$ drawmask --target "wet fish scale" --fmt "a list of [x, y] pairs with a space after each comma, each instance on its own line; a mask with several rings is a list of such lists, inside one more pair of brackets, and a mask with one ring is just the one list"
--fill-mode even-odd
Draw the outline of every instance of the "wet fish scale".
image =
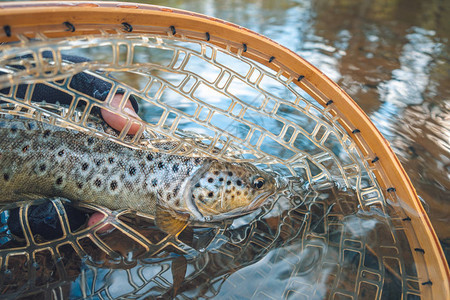
[[[45, 197], [60, 196], [72, 200], [98, 204], [114, 210], [127, 208], [154, 215], [157, 215], [157, 204], [181, 213], [188, 213], [192, 219], [204, 221], [225, 213], [241, 214], [260, 205], [261, 202], [274, 192], [275, 182], [272, 177], [249, 164], [223, 163], [211, 158], [193, 158], [145, 151], [128, 148], [114, 142], [91, 136], [84, 133], [26, 119], [0, 116], [0, 185], [1, 201], [15, 201]], [[256, 186], [263, 181], [264, 187]]]
[[[143, 151], [130, 149], [110, 141], [94, 138], [86, 134], [32, 121], [23, 122], [16, 120], [3, 122], [0, 133], [1, 171], [3, 179], [0, 183], [3, 201], [14, 201], [58, 194], [69, 199], [95, 203], [106, 206], [112, 209], [127, 208], [133, 208], [148, 213], [154, 213], [156, 201], [155, 197], [164, 186], [163, 182], [171, 182], [180, 184], [190, 173], [196, 170], [204, 163], [206, 159], [188, 159], [184, 157], [153, 153], [151, 161], [140, 158], [145, 156]], [[27, 124], [33, 124], [31, 130]], [[145, 181], [146, 190], [143, 187]]]

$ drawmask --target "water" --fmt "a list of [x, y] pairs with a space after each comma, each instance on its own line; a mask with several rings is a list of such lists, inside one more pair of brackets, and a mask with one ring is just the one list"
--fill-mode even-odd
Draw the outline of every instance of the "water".
[[[134, 297], [171, 297], [177, 295], [177, 299], [194, 298], [258, 299], [262, 297], [306, 299], [326, 299], [334, 295], [372, 299], [398, 299], [405, 287], [407, 275], [409, 279], [408, 293], [412, 296], [419, 291], [412, 286], [417, 275], [406, 238], [383, 212], [374, 208], [368, 212], [360, 209], [355, 201], [356, 196], [352, 191], [345, 192], [333, 186], [321, 190], [299, 189], [294, 197], [291, 192], [279, 194], [276, 202], [267, 204], [258, 212], [215, 228], [192, 227], [184, 231], [178, 239], [187, 246], [185, 255], [171, 246], [152, 256], [120, 230], [92, 236], [92, 231], [79, 231], [55, 243], [46, 244], [45, 240], [37, 240], [35, 260], [30, 269], [30, 263], [25, 254], [10, 256], [7, 270], [3, 271], [2, 285], [8, 287], [3, 294], [12, 298], [14, 292], [27, 291], [26, 285], [30, 283], [35, 297], [42, 297], [54, 287], [61, 286], [60, 292], [65, 298], [80, 299], [87, 297], [123, 298]], [[165, 237], [152, 223], [134, 218], [127, 221], [123, 218], [126, 223], [156, 243]], [[96, 239], [111, 248], [117, 255], [107, 255], [95, 243]], [[54, 248], [60, 256], [56, 263], [52, 259]], [[405, 244], [404, 248], [398, 246], [398, 242]], [[82, 248], [84, 254], [77, 253]], [[58, 272], [61, 267], [65, 273]]]
[[[413, 300], [419, 293], [419, 281], [402, 225], [387, 217], [377, 205], [368, 210], [361, 210], [352, 192], [328, 186], [317, 191], [301, 188], [298, 195], [280, 195], [275, 207], [267, 206], [261, 211], [218, 228], [190, 228], [179, 237], [187, 254], [183, 255], [179, 250], [169, 247], [155, 255], [146, 255], [142, 245], [133, 241], [119, 230], [99, 236], [83, 231], [78, 232], [79, 244], [88, 255], [74, 253], [79, 250], [72, 242], [74, 237], [67, 237], [67, 244], [60, 248], [60, 265], [52, 264], [47, 250], [38, 251], [35, 262], [29, 269], [24, 255], [17, 255], [8, 264], [2, 284], [10, 283], [9, 292], [20, 289], [20, 278], [26, 280], [36, 270], [39, 280], [33, 284], [43, 289], [45, 282], [56, 283], [62, 279], [68, 282], [63, 287], [64, 295], [76, 298], [94, 294], [104, 297], [170, 296], [176, 294], [182, 297], [252, 298], [274, 298], [323, 299], [333, 292], [336, 298], [368, 298], [399, 299], [403, 290]], [[449, 237], [448, 226], [449, 147], [448, 116], [449, 103], [448, 30], [444, 30], [447, 9], [434, 5], [399, 1], [387, 4], [383, 2], [331, 1], [306, 2], [274, 1], [221, 2], [217, 1], [166, 1], [153, 3], [188, 9], [232, 21], [261, 33], [296, 51], [340, 84], [361, 106], [388, 140], [402, 161], [421, 197], [426, 201], [433, 224], [447, 253]], [[126, 221], [155, 243], [166, 237], [151, 223]], [[104, 253], [94, 241], [101, 241], [122, 255], [123, 259]], [[142, 109], [143, 117], [152, 122], [152, 111]], [[278, 130], [277, 124], [267, 123], [268, 131]], [[62, 265], [67, 274], [63, 276], [57, 270]], [[187, 105], [182, 110], [189, 112], [193, 108]], [[423, 21], [425, 15], [434, 22]]]
[[244, 26], [264, 35], [295, 51], [338, 83], [362, 108], [388, 140], [402, 163], [419, 195], [427, 204], [429, 217], [445, 251], [447, 258], [450, 258], [450, 152], [450, 22], [450, 2], [437, 0], [426, 2], [417, 0], [371, 1], [343, 0], [276, 1], [266, 0], [234, 1], [194, 0], [170, 1], [139, 1], [146, 3], [180, 8], [206, 14]]

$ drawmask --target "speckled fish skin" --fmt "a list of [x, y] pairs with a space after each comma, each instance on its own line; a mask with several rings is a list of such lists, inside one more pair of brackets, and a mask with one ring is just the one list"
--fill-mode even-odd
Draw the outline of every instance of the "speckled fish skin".
[[73, 130], [62, 128], [28, 119], [14, 117], [10, 119], [2, 117], [0, 121], [0, 201], [7, 202], [38, 198], [58, 196], [72, 200], [98, 204], [113, 210], [128, 208], [155, 216], [157, 203], [180, 213], [188, 213], [191, 220], [198, 221], [218, 220], [235, 215], [243, 214], [258, 207], [275, 189], [275, 180], [269, 175], [250, 164], [224, 163], [211, 158], [194, 158], [132, 149], [116, 143]]

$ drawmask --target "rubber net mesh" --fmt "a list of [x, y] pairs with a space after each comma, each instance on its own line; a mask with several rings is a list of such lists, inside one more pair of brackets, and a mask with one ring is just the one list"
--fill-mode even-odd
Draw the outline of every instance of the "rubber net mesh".
[[[0, 98], [4, 103], [0, 112], [6, 121], [10, 115], [26, 116], [36, 122], [46, 122], [104, 137], [130, 147], [191, 156], [207, 156], [228, 161], [248, 161], [263, 169], [275, 171], [289, 184], [276, 197], [256, 213], [212, 227], [189, 227], [176, 237], [167, 236], [154, 225], [151, 218], [129, 211], [112, 211], [93, 205], [71, 204], [65, 199], [55, 198], [50, 200], [61, 224], [61, 234], [54, 239], [47, 240], [35, 235], [29, 225], [29, 210], [40, 203], [31, 202], [3, 206], [0, 290], [5, 298], [34, 294], [57, 299], [69, 297], [76, 299], [96, 296], [102, 299], [151, 297], [208, 298], [217, 296], [233, 299], [251, 298], [340, 299], [420, 299], [419, 280], [400, 216], [393, 214], [374, 175], [375, 163], [372, 156], [361, 152], [353, 139], [338, 122], [343, 116], [330, 113], [332, 104], [324, 108], [295, 83], [312, 88], [308, 81], [263, 53], [216, 38], [213, 43], [189, 38], [179, 31], [176, 38], [167, 28], [162, 34], [130, 34], [101, 32], [81, 37], [50, 38], [38, 33], [32, 40], [23, 36], [20, 42], [0, 45]], [[116, 229], [108, 234], [98, 234], [99, 225], [71, 229], [67, 208], [74, 205], [83, 211], [101, 211]], [[100, 97], [85, 94], [71, 83], [74, 76], [81, 73], [92, 75], [109, 87]], [[127, 125], [118, 135], [96, 126], [99, 121], [95, 113], [100, 107], [128, 119]], [[44, 85], [71, 98], [69, 106], [34, 101], [33, 94], [38, 85]], [[124, 94], [124, 100], [132, 97], [138, 102], [141, 121], [131, 118], [109, 103], [118, 92]], [[6, 224], [14, 209], [23, 231], [23, 239], [13, 237]], [[275, 71], [242, 55], [246, 51], [271, 62]], [[71, 55], [90, 59], [85, 61], [74, 62], [63, 58]], [[162, 141], [169, 141], [175, 146], [165, 149], [154, 145]], [[126, 133], [133, 124], [139, 126], [138, 134], [131, 136]]]

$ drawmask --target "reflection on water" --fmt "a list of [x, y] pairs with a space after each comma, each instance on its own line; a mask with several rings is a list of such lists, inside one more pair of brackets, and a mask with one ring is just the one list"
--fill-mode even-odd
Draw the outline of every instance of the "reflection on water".
[[151, 3], [191, 10], [227, 20], [249, 28], [269, 37], [300, 54], [334, 80], [362, 107], [390, 142], [399, 157], [419, 194], [429, 205], [429, 216], [448, 256], [450, 252], [450, 233], [448, 225], [450, 218], [450, 137], [449, 113], [450, 109], [450, 21], [450, 1], [396, 0], [392, 1], [322, 0], [297, 1], [293, 0], [252, 0], [242, 1], [188, 0], [182, 1], [171, 0], [167, 1], [151, 1]]
[[[151, 257], [118, 230], [99, 236], [104, 243], [124, 258], [115, 258], [105, 254], [87, 238], [78, 239], [78, 243], [90, 257], [77, 255], [70, 243], [58, 248], [60, 258], [57, 264], [53, 263], [49, 248], [36, 252], [35, 274], [30, 274], [25, 255], [11, 256], [8, 266], [8, 272], [3, 274], [1, 285], [9, 287], [2, 294], [12, 296], [15, 291], [26, 291], [26, 284], [42, 289], [46, 284], [63, 286], [62, 293], [65, 298], [78, 299], [89, 297], [109, 299], [139, 297], [185, 298], [250, 299], [272, 298], [277, 299], [325, 299], [338, 295], [362, 299], [400, 299], [401, 293], [406, 291], [406, 279], [411, 284], [417, 275], [408, 244], [401, 227], [397, 228], [382, 211], [374, 207], [368, 212], [359, 208], [352, 191], [345, 192], [333, 186], [317, 191], [302, 189], [293, 194], [281, 192], [277, 201], [266, 205], [257, 213], [234, 220], [217, 228], [188, 228], [179, 236], [188, 252], [184, 255], [170, 246]], [[152, 223], [141, 220], [128, 220], [129, 224], [143, 235], [156, 240], [161, 239], [161, 232]], [[418, 293], [418, 287], [407, 288], [411, 296]], [[30, 278], [37, 278], [36, 283], [29, 282]], [[59, 273], [58, 268], [63, 268], [64, 273]]]
[[431, 38], [435, 35], [434, 31], [429, 31], [419, 28], [412, 28], [410, 33], [406, 35], [408, 42], [403, 47], [401, 55], [399, 58], [400, 68], [392, 71], [392, 78], [388, 81], [382, 82], [379, 87], [380, 100], [394, 103], [399, 106], [410, 105], [416, 105], [421, 104], [424, 100], [423, 95], [430, 86], [429, 73], [429, 67], [433, 58], [439, 51], [441, 47], [440, 43], [434, 43]]
[[[72, 248], [62, 251], [64, 268], [69, 271], [65, 279], [70, 282], [64, 291], [74, 298], [95, 294], [99, 297], [173, 296], [235, 298], [326, 298], [331, 289], [339, 297], [398, 299], [404, 296], [414, 299], [419, 292], [419, 281], [404, 231], [399, 224], [395, 224], [375, 205], [368, 211], [361, 211], [352, 191], [344, 191], [333, 188], [310, 193], [298, 198], [281, 196], [274, 209], [266, 206], [255, 219], [240, 219], [219, 229], [197, 228], [186, 230], [179, 238], [190, 247], [186, 256], [169, 247], [154, 257], [145, 257], [142, 250], [125, 248], [133, 244], [122, 242], [126, 237], [117, 230], [100, 238], [126, 258], [115, 266], [112, 257], [97, 256], [93, 258], [99, 267], [95, 268], [83, 258], [77, 260]], [[448, 230], [449, 150], [449, 84], [448, 33], [439, 20], [446, 19], [437, 3], [424, 6], [418, 1], [297, 1], [199, 1], [157, 1], [153, 3], [188, 9], [232, 21], [268, 36], [302, 55], [342, 86], [363, 108], [390, 142], [404, 164], [419, 193], [430, 206], [431, 219], [445, 248], [450, 238]], [[17, 256], [19, 260], [10, 262], [10, 266], [16, 266], [1, 283], [11, 283], [11, 289], [20, 289], [20, 276], [32, 269], [24, 266], [24, 257]], [[289, 107], [280, 107], [277, 114], [305, 122], [306, 116], [294, 116]], [[158, 232], [152, 223], [140, 229], [158, 242]], [[278, 130], [281, 126], [270, 120], [263, 124], [270, 132]], [[313, 152], [307, 140], [301, 139], [294, 146]], [[150, 123], [154, 110], [142, 105], [142, 113]], [[211, 90], [198, 88], [196, 98], [210, 97]], [[190, 116], [195, 107], [181, 104], [178, 108]], [[262, 99], [245, 95], [256, 108]], [[94, 247], [87, 237], [81, 243], [85, 250]], [[237, 127], [234, 136], [245, 135], [246, 127]], [[225, 117], [217, 113], [219, 119], [211, 121], [218, 126], [224, 123]], [[173, 73], [165, 77], [172, 83], [179, 81]], [[170, 103], [173, 98], [166, 89], [164, 99]], [[208, 70], [203, 75], [206, 81], [215, 70]], [[255, 120], [250, 108], [244, 118]], [[49, 266], [47, 278], [58, 273]], [[333, 149], [334, 154], [344, 160], [343, 153]], [[41, 265], [45, 265], [48, 256], [42, 254]], [[190, 123], [186, 121], [181, 128], [189, 130]], [[235, 93], [243, 92], [236, 83]], [[424, 10], [429, 19], [423, 20]], [[139, 261], [134, 260], [137, 254], [141, 255]], [[140, 87], [138, 78], [134, 84]]]

